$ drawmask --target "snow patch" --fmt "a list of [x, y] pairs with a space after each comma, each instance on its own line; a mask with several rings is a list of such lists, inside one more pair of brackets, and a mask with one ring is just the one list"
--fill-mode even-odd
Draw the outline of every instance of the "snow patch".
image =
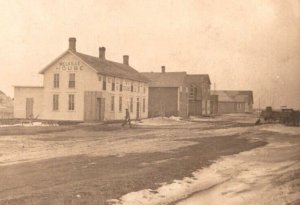
[[300, 133], [300, 127], [291, 127], [283, 125], [278, 124], [275, 124], [271, 125], [267, 125], [261, 128], [261, 130], [266, 131], [276, 132], [278, 133], [294, 135], [299, 135]]

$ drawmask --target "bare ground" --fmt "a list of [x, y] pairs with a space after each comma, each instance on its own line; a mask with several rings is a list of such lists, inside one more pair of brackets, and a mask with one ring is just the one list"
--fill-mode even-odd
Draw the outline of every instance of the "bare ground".
[[[0, 204], [107, 204], [108, 199], [118, 199], [127, 193], [147, 189], [155, 190], [164, 184], [172, 183], [175, 179], [180, 180], [186, 177], [192, 177], [192, 173], [202, 168], [211, 166], [220, 156], [227, 156], [267, 145], [268, 137], [273, 137], [275, 133], [252, 126], [252, 120], [240, 121], [243, 117], [237, 118], [228, 117], [212, 121], [190, 122], [175, 122], [166, 120], [164, 124], [160, 123], [156, 125], [155, 120], [136, 125], [133, 129], [121, 128], [119, 124], [109, 125], [69, 126], [52, 128], [48, 127], [31, 129], [20, 127], [6, 133], [2, 130], [0, 140]], [[280, 140], [285, 140], [281, 135]]]

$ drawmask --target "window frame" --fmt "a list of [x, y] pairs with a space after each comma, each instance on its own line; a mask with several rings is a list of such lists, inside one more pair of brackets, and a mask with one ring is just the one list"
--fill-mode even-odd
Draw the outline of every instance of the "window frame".
[[75, 109], [75, 95], [73, 94], [69, 94], [68, 97], [68, 110], [70, 111], [74, 111]]
[[103, 81], [102, 86], [102, 90], [106, 90], [107, 84], [107, 77], [105, 76], [103, 76], [103, 80], [102, 83]]
[[146, 111], [146, 100], [147, 99], [143, 98], [143, 107], [142, 108], [144, 114]]
[[133, 97], [130, 97], [130, 111], [132, 114], [133, 110], [133, 106], [134, 102], [133, 101]]
[[74, 89], [75, 87], [76, 89], [76, 77], [75, 73], [69, 73], [69, 81], [68, 88]]
[[115, 96], [111, 96], [111, 111], [114, 112], [115, 110]]
[[53, 78], [53, 88], [59, 88], [60, 84], [60, 74], [58, 73], [54, 73]]
[[55, 111], [59, 111], [59, 94], [53, 94], [52, 101], [52, 110]]
[[122, 112], [123, 108], [123, 101], [122, 96], [119, 96], [119, 112]]

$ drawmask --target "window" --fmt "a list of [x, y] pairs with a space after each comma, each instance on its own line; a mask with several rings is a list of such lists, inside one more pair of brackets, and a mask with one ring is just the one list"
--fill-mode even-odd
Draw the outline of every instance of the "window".
[[123, 89], [123, 87], [122, 82], [120, 85], [119, 91], [120, 90], [121, 93]]
[[55, 111], [59, 110], [59, 95], [58, 94], [54, 94], [53, 97], [53, 110]]
[[119, 99], [119, 111], [122, 112], [122, 96], [120, 96]]
[[69, 88], [75, 88], [75, 73], [70, 73], [69, 76]]
[[54, 74], [54, 88], [59, 88], [59, 74]]
[[146, 104], [145, 99], [144, 97], [143, 99], [143, 112], [145, 113]]
[[189, 93], [189, 98], [192, 99], [196, 99], [197, 97], [197, 88], [195, 86], [191, 85]]
[[133, 112], [133, 98], [131, 96], [130, 101], [130, 112]]
[[115, 104], [114, 100], [115, 102], [114, 96], [111, 96], [111, 111], [114, 111]]
[[70, 94], [69, 97], [68, 109], [71, 110], [75, 110], [75, 102], [74, 99], [75, 101], [75, 96], [72, 94]]
[[103, 90], [106, 90], [106, 76], [104, 76], [103, 79]]
[[131, 92], [133, 92], [133, 83], [131, 83]]
[[140, 86], [142, 85], [138, 84], [138, 92], [140, 92]]
[[113, 78], [112, 81], [112, 91], [115, 91], [115, 78]]

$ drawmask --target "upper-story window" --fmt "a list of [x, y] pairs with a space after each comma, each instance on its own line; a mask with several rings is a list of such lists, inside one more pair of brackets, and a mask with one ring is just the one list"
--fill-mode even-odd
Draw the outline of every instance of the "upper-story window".
[[53, 83], [53, 87], [55, 88], [59, 88], [59, 75], [60, 74], [56, 73], [54, 75], [53, 81], [54, 79]]
[[190, 86], [189, 94], [189, 98], [192, 99], [196, 99], [197, 97], [197, 88], [193, 85]]
[[123, 79], [120, 79], [119, 91], [122, 92], [123, 90]]
[[138, 84], [138, 92], [140, 92], [140, 86], [141, 86], [139, 82]]
[[131, 92], [133, 92], [134, 88], [133, 83], [131, 83]]
[[112, 81], [112, 91], [115, 91], [115, 78], [113, 78]]
[[103, 76], [103, 87], [102, 85], [103, 90], [106, 90], [106, 76]]
[[70, 73], [69, 76], [69, 88], [75, 88], [75, 73]]

